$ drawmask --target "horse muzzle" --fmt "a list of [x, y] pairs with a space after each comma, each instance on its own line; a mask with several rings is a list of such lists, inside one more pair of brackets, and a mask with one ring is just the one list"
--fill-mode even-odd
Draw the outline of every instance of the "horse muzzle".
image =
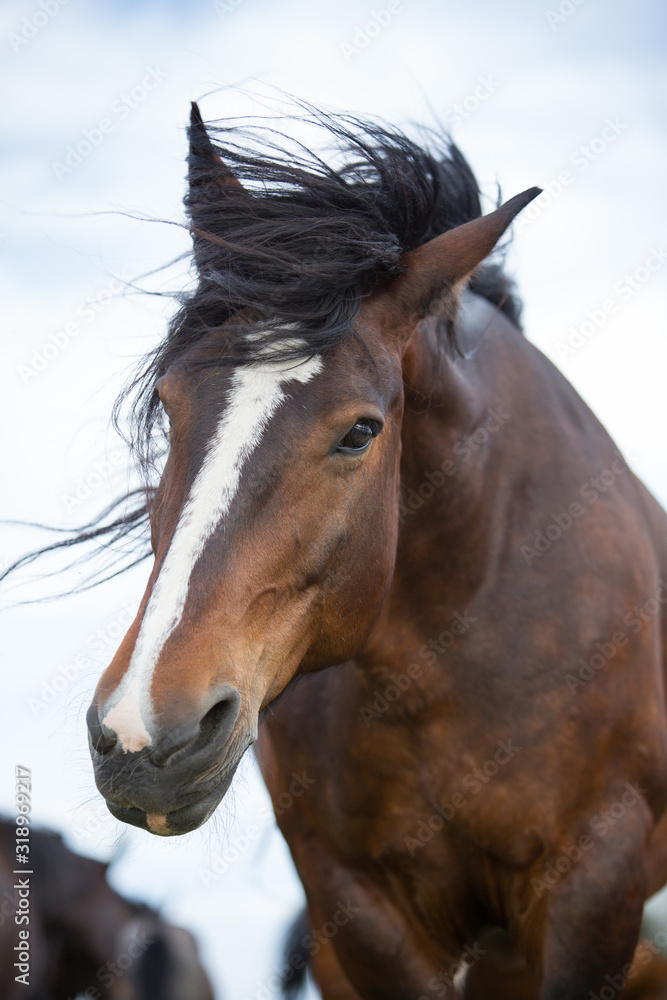
[[239, 724], [241, 698], [237, 689], [228, 684], [222, 698], [201, 718], [180, 719], [162, 727], [147, 746], [137, 751], [125, 750], [115, 734], [100, 721], [101, 712], [95, 702], [90, 706], [87, 717], [90, 749], [96, 784], [114, 818], [162, 836], [183, 834], [199, 827], [210, 817], [228, 789], [243, 754], [256, 737]]

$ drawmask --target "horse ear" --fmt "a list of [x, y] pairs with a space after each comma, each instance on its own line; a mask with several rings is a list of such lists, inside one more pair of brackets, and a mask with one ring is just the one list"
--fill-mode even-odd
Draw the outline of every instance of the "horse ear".
[[196, 261], [200, 263], [211, 237], [211, 230], [215, 228], [216, 210], [227, 197], [247, 196], [245, 190], [240, 182], [219, 156], [212, 143], [203, 120], [197, 103], [192, 101], [190, 123], [188, 131], [189, 143], [188, 166], [188, 191], [185, 202], [192, 224], [192, 231]]
[[389, 289], [394, 306], [397, 300], [403, 314], [411, 322], [410, 333], [418, 320], [435, 311], [436, 302], [445, 302], [462, 282], [471, 275], [493, 249], [516, 215], [541, 192], [540, 188], [534, 187], [514, 197], [490, 214], [477, 218], [446, 232], [404, 255], [405, 270]]
[[189, 192], [187, 202], [190, 208], [201, 202], [209, 202], [213, 199], [217, 200], [233, 191], [244, 191], [242, 185], [232, 172], [224, 163], [214, 148], [205, 126], [197, 103], [192, 101], [190, 123], [188, 131], [189, 143], [188, 166], [188, 178]]

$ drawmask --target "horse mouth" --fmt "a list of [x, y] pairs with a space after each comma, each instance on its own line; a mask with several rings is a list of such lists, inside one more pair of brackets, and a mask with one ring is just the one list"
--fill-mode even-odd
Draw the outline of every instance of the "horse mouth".
[[107, 806], [112, 815], [119, 821], [132, 825], [159, 836], [178, 836], [192, 831], [204, 824], [217, 807], [224, 793], [215, 792], [187, 805], [165, 813], [151, 813], [133, 806], [119, 806], [107, 801]]
[[[218, 806], [229, 788], [242, 757], [254, 738], [249, 736], [222, 764], [216, 763], [197, 775], [192, 769], [171, 771], [168, 765], [163, 771], [138, 754], [139, 761], [126, 763], [123, 769], [132, 775], [132, 782], [119, 781], [117, 772], [103, 773], [104, 759], [96, 760], [96, 781], [111, 814], [118, 820], [159, 836], [176, 836], [191, 832], [205, 823]], [[156, 783], [155, 779], [160, 772], [167, 784]]]
[[151, 812], [133, 805], [117, 804], [107, 798], [106, 805], [110, 812], [117, 820], [140, 828], [158, 836], [178, 836], [194, 831], [208, 820], [223, 798], [233, 778], [235, 767], [221, 783], [201, 797], [180, 807], [162, 812]]

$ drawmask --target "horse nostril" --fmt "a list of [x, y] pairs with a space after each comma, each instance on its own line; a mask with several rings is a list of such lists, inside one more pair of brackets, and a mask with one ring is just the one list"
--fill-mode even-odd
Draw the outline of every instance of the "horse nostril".
[[202, 719], [199, 727], [202, 740], [208, 743], [214, 743], [218, 748], [226, 743], [234, 728], [240, 712], [241, 698], [239, 691], [231, 685], [226, 685], [223, 697], [215, 703]]
[[164, 767], [177, 752], [195, 744], [199, 747], [218, 748], [224, 745], [232, 732], [239, 714], [241, 701], [239, 691], [230, 684], [225, 684], [223, 696], [199, 719], [174, 726], [168, 733], [161, 738], [151, 755], [151, 762], [158, 767]]
[[159, 767], [164, 766], [173, 755], [193, 742], [197, 737], [199, 733], [199, 725], [196, 723], [176, 726], [168, 734], [162, 738], [151, 755], [151, 760], [153, 764]]
[[93, 702], [88, 710], [86, 718], [91, 745], [96, 752], [100, 754], [108, 753], [116, 747], [117, 743], [117, 737], [109, 731], [105, 731], [99, 718], [98, 706]]

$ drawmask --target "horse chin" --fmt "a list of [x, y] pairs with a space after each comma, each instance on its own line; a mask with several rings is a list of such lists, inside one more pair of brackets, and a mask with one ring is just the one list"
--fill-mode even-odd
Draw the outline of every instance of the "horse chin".
[[119, 805], [107, 800], [106, 805], [113, 816], [119, 821], [133, 825], [156, 835], [165, 837], [182, 835], [193, 831], [204, 824], [210, 817], [218, 806], [229, 788], [236, 769], [236, 764], [222, 779], [218, 785], [199, 798], [180, 807], [162, 812], [152, 812], [133, 806]]

